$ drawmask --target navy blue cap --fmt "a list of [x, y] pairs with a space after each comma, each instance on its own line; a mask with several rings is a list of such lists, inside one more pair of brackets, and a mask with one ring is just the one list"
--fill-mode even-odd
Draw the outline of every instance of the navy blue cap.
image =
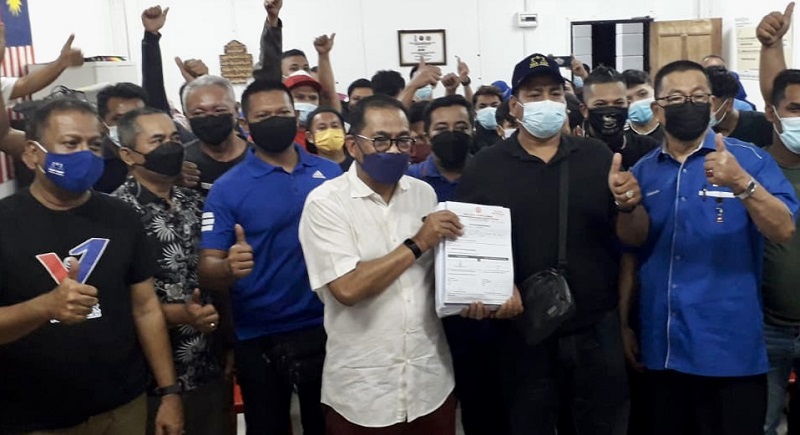
[[515, 93], [522, 84], [529, 78], [536, 75], [548, 75], [552, 77], [559, 83], [564, 84], [564, 79], [560, 72], [558, 64], [550, 57], [537, 53], [535, 53], [525, 58], [515, 66], [512, 79], [512, 92]]

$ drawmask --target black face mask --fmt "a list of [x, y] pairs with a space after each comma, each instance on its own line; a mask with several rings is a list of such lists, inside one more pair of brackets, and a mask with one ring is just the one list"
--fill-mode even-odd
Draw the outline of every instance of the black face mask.
[[204, 143], [213, 146], [217, 146], [223, 143], [230, 135], [233, 130], [233, 119], [231, 115], [226, 114], [224, 115], [217, 115], [197, 117], [190, 118], [189, 120], [192, 131], [199, 140]]
[[596, 138], [606, 143], [610, 146], [622, 146], [624, 127], [628, 114], [628, 109], [620, 107], [601, 107], [597, 108], [589, 109], [588, 123], [591, 127], [591, 131]]
[[297, 132], [296, 118], [292, 117], [272, 116], [256, 123], [252, 123], [249, 127], [251, 136], [255, 144], [262, 150], [269, 153], [278, 153], [283, 151], [292, 145]]
[[184, 160], [184, 148], [182, 144], [177, 142], [167, 142], [162, 144], [152, 151], [146, 154], [130, 149], [134, 152], [143, 155], [145, 162], [141, 166], [153, 172], [169, 177], [175, 177], [180, 175]]
[[438, 158], [443, 168], [449, 170], [455, 170], [463, 168], [472, 143], [472, 137], [464, 132], [458, 131], [448, 131], [437, 134], [431, 141], [432, 151]]
[[710, 119], [710, 103], [695, 104], [690, 102], [686, 102], [676, 105], [669, 105], [664, 108], [666, 118], [664, 127], [667, 133], [681, 141], [690, 141], [700, 138], [708, 128]]

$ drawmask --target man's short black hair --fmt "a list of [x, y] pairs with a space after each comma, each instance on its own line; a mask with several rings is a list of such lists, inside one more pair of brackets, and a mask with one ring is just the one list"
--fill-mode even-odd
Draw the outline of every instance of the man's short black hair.
[[97, 95], [97, 106], [100, 118], [104, 119], [109, 112], [108, 101], [112, 98], [117, 98], [129, 100], [140, 100], [147, 106], [149, 98], [147, 93], [141, 86], [128, 82], [121, 82], [116, 84], [108, 86], [99, 91]]
[[510, 104], [508, 100], [504, 100], [501, 104], [497, 109], [495, 115], [495, 119], [498, 125], [502, 127], [504, 122], [509, 122], [516, 125], [516, 119], [511, 115], [510, 110]]
[[687, 60], [678, 60], [670, 63], [661, 68], [657, 73], [654, 80], [655, 95], [657, 99], [659, 97], [662, 86], [663, 79], [668, 75], [679, 72], [694, 71], [698, 71], [702, 73], [708, 81], [708, 76], [706, 71], [703, 66], [695, 62]]
[[126, 148], [135, 149], [136, 137], [140, 130], [137, 121], [139, 117], [148, 115], [159, 114], [169, 116], [169, 115], [162, 111], [154, 108], [146, 107], [133, 110], [123, 115], [118, 122], [118, 132], [119, 142], [121, 146]]
[[776, 107], [786, 98], [786, 89], [791, 85], [800, 85], [800, 69], [788, 69], [779, 73], [776, 77], [773, 83], [773, 87], [769, 103]]
[[269, 79], [260, 79], [252, 82], [245, 90], [242, 94], [241, 99], [242, 112], [247, 119], [250, 106], [250, 97], [256, 93], [274, 91], [281, 91], [287, 94], [293, 106], [294, 102], [290, 91], [281, 81]]
[[652, 82], [651, 78], [647, 72], [641, 70], [629, 69], [622, 72], [622, 77], [627, 89], [640, 85], [644, 85], [644, 84], [652, 86]]
[[281, 59], [283, 60], [284, 59], [289, 57], [300, 56], [307, 58], [306, 54], [301, 50], [297, 49], [291, 49], [282, 53]]
[[712, 89], [712, 95], [718, 98], [729, 99], [735, 98], [739, 90], [739, 84], [734, 75], [724, 67], [720, 66], [712, 66], [705, 69]]
[[620, 83], [624, 83], [624, 80], [621, 74], [614, 69], [606, 66], [601, 65], [589, 74], [584, 81], [584, 85], [583, 88], [585, 89], [595, 84]]
[[43, 130], [47, 125], [52, 115], [57, 112], [62, 112], [73, 111], [92, 115], [96, 117], [99, 115], [91, 104], [76, 98], [63, 97], [59, 98], [50, 99], [37, 108], [27, 120], [26, 125], [26, 140], [40, 140]]
[[431, 101], [428, 105], [424, 113], [424, 128], [427, 133], [430, 128], [432, 120], [432, 114], [435, 110], [446, 107], [461, 106], [466, 109], [470, 126], [473, 126], [474, 117], [472, 105], [463, 96], [455, 94], [438, 98]]
[[375, 73], [371, 79], [374, 93], [379, 94], [387, 95], [391, 97], [397, 97], [404, 88], [406, 84], [405, 81], [399, 72], [391, 70], [383, 70]]
[[412, 124], [419, 122], [423, 122], [425, 118], [425, 112], [428, 106], [429, 101], [418, 101], [413, 103], [408, 111], [409, 119], [409, 123]]
[[309, 113], [305, 127], [307, 131], [311, 131], [312, 126], [314, 118], [318, 115], [322, 113], [331, 113], [335, 114], [338, 118], [344, 130], [345, 125], [344, 119], [340, 113], [334, 109], [330, 107], [321, 106]]
[[494, 86], [488, 85], [480, 86], [477, 91], [473, 94], [472, 103], [473, 107], [477, 105], [477, 100], [479, 96], [485, 96], [483, 95], [493, 96], [497, 97], [502, 104], [504, 99], [502, 94], [500, 90]]
[[377, 94], [361, 100], [353, 112], [351, 112], [351, 125], [350, 134], [360, 134], [363, 130], [366, 124], [365, 116], [368, 110], [373, 109], [395, 109], [399, 110], [408, 118], [406, 109], [401, 102], [394, 98], [386, 95]]
[[347, 95], [349, 99], [355, 89], [362, 88], [366, 88], [373, 89], [373, 84], [369, 79], [361, 78], [356, 80], [350, 84], [347, 90]]

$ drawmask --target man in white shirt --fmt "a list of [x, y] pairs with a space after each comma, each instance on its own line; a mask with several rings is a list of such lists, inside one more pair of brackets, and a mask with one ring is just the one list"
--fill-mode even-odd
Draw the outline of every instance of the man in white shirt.
[[[353, 115], [346, 147], [356, 162], [347, 173], [320, 186], [308, 196], [300, 224], [299, 233], [312, 287], [325, 304], [325, 327], [328, 337], [322, 387], [322, 401], [326, 406], [326, 426], [329, 435], [374, 434], [455, 434], [454, 380], [450, 355], [440, 321], [435, 315], [433, 289], [433, 255], [429, 251], [443, 238], [456, 238], [463, 232], [456, 214], [448, 211], [434, 212], [437, 201], [433, 189], [425, 183], [404, 175], [413, 143], [405, 110], [398, 101], [386, 96], [377, 95], [362, 100]], [[516, 296], [494, 314], [499, 317], [514, 315], [521, 310], [521, 303]], [[474, 305], [464, 315], [484, 317], [485, 307]]]

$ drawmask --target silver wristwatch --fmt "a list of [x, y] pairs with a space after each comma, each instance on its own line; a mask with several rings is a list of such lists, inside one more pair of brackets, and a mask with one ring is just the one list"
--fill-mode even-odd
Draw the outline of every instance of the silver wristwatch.
[[746, 187], [744, 191], [736, 196], [739, 200], [743, 200], [748, 198], [753, 195], [756, 190], [757, 186], [757, 185], [756, 181], [752, 178], [751, 178]]

